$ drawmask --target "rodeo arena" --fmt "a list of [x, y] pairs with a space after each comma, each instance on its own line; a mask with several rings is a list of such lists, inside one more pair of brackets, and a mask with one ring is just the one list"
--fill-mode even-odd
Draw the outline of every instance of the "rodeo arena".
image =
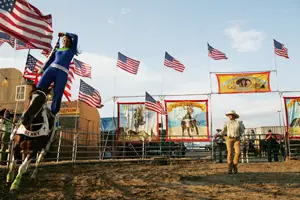
[[[0, 67], [0, 199], [167, 199], [296, 199], [300, 199], [300, 90], [282, 90], [278, 81], [278, 68], [285, 69], [277, 64], [277, 58], [284, 62], [289, 62], [288, 45], [273, 39], [274, 66], [261, 71], [213, 72], [209, 63], [209, 92], [201, 93], [170, 93], [164, 88], [167, 81], [165, 71], [161, 83], [161, 94], [153, 94], [146, 88], [142, 94], [132, 96], [128, 87], [128, 95], [117, 95], [117, 73], [113, 78], [113, 82], [105, 85], [115, 92], [113, 96], [102, 96], [99, 84], [93, 84], [92, 73], [97, 66], [90, 65], [88, 59], [82, 60], [77, 57], [77, 37], [79, 42], [84, 40], [80, 34], [54, 31], [52, 27], [52, 15], [43, 15], [39, 8], [24, 0], [9, 1], [0, 0], [0, 48], [12, 48], [14, 53], [27, 51], [23, 58], [25, 68]], [[231, 95], [257, 95], [272, 95], [276, 100], [279, 110], [273, 111], [277, 119], [273, 126], [248, 127], [247, 120], [243, 119], [243, 111], [229, 107], [218, 98]], [[119, 52], [114, 65], [116, 72], [138, 77], [141, 62]], [[183, 75], [188, 67], [165, 51], [162, 67]], [[208, 59], [223, 62], [228, 59], [226, 54], [207, 43]], [[223, 117], [230, 120], [221, 127], [215, 123], [214, 109], [220, 104], [228, 110]], [[107, 108], [111, 109], [109, 117], [102, 117], [102, 110]], [[72, 83], [76, 80], [80, 80], [78, 85]], [[260, 107], [250, 108], [260, 111]], [[58, 95], [63, 93], [63, 99]]]

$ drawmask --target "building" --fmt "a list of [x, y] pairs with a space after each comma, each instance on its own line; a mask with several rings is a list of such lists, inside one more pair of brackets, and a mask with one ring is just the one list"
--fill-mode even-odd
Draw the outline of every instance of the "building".
[[24, 80], [22, 77], [22, 72], [17, 69], [13, 68], [2, 68], [0, 71], [0, 109], [5, 109], [3, 108], [9, 109], [15, 111], [17, 115], [21, 115], [24, 110], [26, 106], [27, 100], [32, 87], [30, 85], [26, 85]]
[[62, 137], [72, 143], [74, 136], [74, 134], [78, 134], [77, 138], [78, 140], [78, 145], [94, 147], [98, 146], [100, 142], [100, 115], [97, 108], [91, 107], [85, 103], [78, 101], [62, 102], [61, 107], [59, 114], [59, 122], [63, 133]]

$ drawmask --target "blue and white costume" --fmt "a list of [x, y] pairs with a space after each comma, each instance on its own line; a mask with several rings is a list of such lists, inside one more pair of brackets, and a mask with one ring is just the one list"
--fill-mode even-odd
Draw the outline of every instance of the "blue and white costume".
[[66, 83], [67, 83], [68, 77], [68, 72], [70, 63], [72, 60], [77, 51], [78, 36], [75, 34], [69, 33], [64, 34], [72, 38], [72, 47], [70, 48], [60, 48], [56, 50], [56, 52], [51, 55], [50, 56], [46, 63], [44, 64], [43, 69], [45, 71], [42, 77], [38, 83], [37, 88], [44, 88], [44, 89], [48, 88], [51, 84], [52, 83], [54, 83], [54, 93], [52, 101], [51, 110], [53, 114], [57, 114], [60, 110], [60, 106]]

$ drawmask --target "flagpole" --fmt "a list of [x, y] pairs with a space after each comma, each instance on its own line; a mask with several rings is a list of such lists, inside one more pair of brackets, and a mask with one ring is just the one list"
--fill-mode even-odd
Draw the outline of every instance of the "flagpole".
[[[13, 123], [15, 122], [17, 110], [18, 109], [19, 99], [18, 101], [19, 97], [19, 94], [17, 93], [17, 100], [15, 110], [14, 112]], [[13, 61], [15, 66], [15, 59], [16, 45], [14, 45], [14, 58]], [[21, 77], [20, 85], [22, 85], [23, 81], [23, 77]], [[28, 51], [27, 58], [30, 53], [30, 50], [32, 49], [28, 49]], [[19, 91], [15, 91], [17, 92]]]
[[[161, 114], [161, 128], [158, 130], [160, 131], [159, 135], [159, 139], [160, 141], [159, 142], [160, 156], [162, 155], [162, 143], [163, 127], [163, 117]], [[160, 99], [163, 100], [164, 88], [164, 75], [165, 69], [163, 68], [165, 68], [163, 65], [162, 70], [161, 77], [162, 81], [161, 90], [161, 95], [162, 95]]]
[[[284, 135], [286, 150], [286, 152], [290, 151], [290, 149], [291, 148], [287, 147], [286, 140], [287, 142], [286, 137], [287, 136], [286, 133], [285, 121], [284, 118], [285, 118], [284, 114], [284, 110], [282, 102], [282, 95], [283, 93], [279, 91], [279, 84], [278, 73], [278, 69], [276, 55], [275, 50], [274, 53], [274, 62], [276, 75], [277, 91], [279, 92], [279, 96], [281, 111], [281, 116], [283, 123]], [[288, 152], [287, 156], [288, 158], [290, 154]]]
[[[162, 142], [163, 128], [163, 116], [164, 115], [160, 114], [161, 118], [161, 127], [159, 129], [160, 132], [159, 135], [160, 133], [159, 138], [160, 142], [159, 140], [160, 148], [159, 146], [160, 150], [160, 157], [162, 154]], [[164, 98], [162, 95], [160, 99], [161, 101], [162, 103], [164, 99], [162, 98]], [[165, 109], [166, 111], [166, 108]]]
[[276, 56], [276, 54], [274, 51], [274, 61], [276, 76], [277, 90], [279, 93], [280, 100], [281, 110], [282, 112], [281, 112], [283, 123], [284, 128], [285, 126], [284, 115], [283, 113], [284, 109], [283, 108], [282, 101], [281, 96], [282, 98], [282, 92], [279, 91], [279, 86], [278, 71]]
[[[210, 119], [210, 124], [209, 122], [210, 129], [209, 127], [210, 133], [211, 147], [212, 151], [211, 156], [213, 161], [213, 154], [214, 150], [212, 138], [212, 125], [213, 127], [212, 120], [212, 103], [211, 99], [212, 95], [212, 86], [211, 73], [212, 75], [211, 70], [211, 62], [209, 56], [208, 57], [207, 60], [208, 58], [209, 74], [209, 78], [210, 90], [210, 94], [208, 95], [209, 103], [210, 106], [208, 106], [210, 109], [209, 108], [210, 112], [209, 111]], [[208, 42], [207, 43], [208, 45]]]
[[[116, 88], [116, 79], [118, 68], [118, 66], [116, 65], [114, 77], [113, 84], [113, 121], [116, 128], [115, 120], [116, 112], [115, 114], [116, 110], [116, 102], [117, 100], [116, 91], [117, 93]], [[113, 135], [112, 138], [112, 158], [115, 154], [115, 138]], [[105, 151], [106, 146], [105, 145], [104, 149]], [[105, 152], [103, 151], [103, 157]], [[115, 133], [115, 136], [116, 136], [117, 133]], [[107, 138], [109, 137], [108, 135]]]
[[161, 80], [162, 78], [161, 92], [162, 96], [164, 92], [164, 74], [165, 70], [163, 69], [166, 67], [162, 67]]
[[279, 84], [278, 81], [279, 83], [278, 74], [278, 70], [277, 66], [276, 55], [274, 51], [274, 63], [275, 67], [276, 79], [277, 87], [277, 91], [279, 91]]
[[211, 73], [211, 65], [209, 55], [207, 59], [208, 59], [209, 75], [209, 79], [210, 91], [210, 95], [212, 92], [212, 86]]
[[[8, 148], [9, 152], [8, 157], [7, 168], [9, 167], [12, 159], [12, 157], [13, 151], [12, 153], [13, 147], [13, 140], [10, 140], [9, 142], [9, 146]], [[13, 133], [15, 123], [16, 115], [16, 114], [18, 106], [18, 101], [19, 95], [17, 92], [16, 96], [17, 94], [17, 100], [14, 112], [14, 114], [12, 122], [13, 127], [11, 131], [11, 136]], [[15, 64], [16, 50], [16, 39], [13, 40], [15, 40], [13, 48], [14, 49], [13, 58], [13, 65], [15, 68]], [[21, 77], [20, 85], [22, 84], [22, 80], [23, 78]]]
[[[75, 134], [73, 138], [73, 142], [72, 155], [72, 162], [73, 164], [76, 160], [77, 146], [77, 138], [79, 133], [77, 131], [77, 127], [78, 129], [77, 125], [78, 121], [77, 112], [79, 105], [79, 100], [78, 97], [76, 103], [75, 118], [75, 124], [74, 126]], [[79, 95], [79, 92], [78, 93]]]

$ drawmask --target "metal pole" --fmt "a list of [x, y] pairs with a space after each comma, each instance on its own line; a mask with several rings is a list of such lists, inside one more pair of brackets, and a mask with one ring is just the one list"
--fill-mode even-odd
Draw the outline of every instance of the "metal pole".
[[57, 162], [59, 162], [60, 152], [61, 146], [62, 132], [61, 130], [60, 132], [58, 145], [57, 156]]
[[211, 95], [208, 95], [209, 100], [210, 104], [209, 109], [210, 107], [210, 130], [209, 128], [210, 132], [211, 148], [212, 153], [211, 151], [212, 162], [213, 160], [214, 149], [213, 140], [213, 135], [212, 131], [213, 133], [212, 129], [213, 131], [212, 126], [213, 126], [212, 123], [212, 104]]
[[142, 142], [142, 159], [144, 159], [145, 149], [145, 139], [143, 135]]
[[[73, 138], [73, 142], [72, 155], [72, 162], [74, 163], [76, 161], [77, 145], [77, 135], [78, 137], [77, 128], [77, 124], [78, 122], [77, 117], [77, 113], [75, 115], [75, 126], [74, 124], [75, 128], [74, 126], [75, 132], [75, 134]], [[78, 99], [77, 101], [76, 108], [76, 113], [78, 109], [79, 103]]]
[[281, 119], [280, 115], [281, 111], [277, 111], [278, 113], [279, 121], [279, 125], [281, 129]]

